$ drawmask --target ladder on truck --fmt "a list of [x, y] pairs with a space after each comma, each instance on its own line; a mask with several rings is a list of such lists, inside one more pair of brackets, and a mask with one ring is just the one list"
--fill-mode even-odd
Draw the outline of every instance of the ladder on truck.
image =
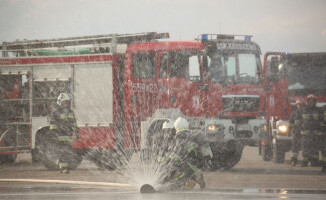
[[2, 57], [9, 57], [9, 53], [13, 53], [17, 57], [33, 56], [36, 50], [42, 50], [46, 49], [51, 50], [55, 49], [56, 51], [63, 50], [67, 50], [66, 48], [73, 47], [73, 51], [77, 47], [85, 48], [86, 47], [98, 48], [98, 51], [95, 50], [91, 53], [101, 53], [101, 48], [105, 50], [106, 53], [119, 53], [118, 45], [121, 44], [126, 46], [132, 43], [139, 42], [147, 42], [154, 41], [158, 39], [165, 39], [169, 38], [169, 33], [145, 32], [146, 33], [124, 34], [114, 34], [100, 35], [88, 36], [72, 37], [51, 39], [39, 40], [25, 40], [21, 41], [17, 40], [13, 42], [3, 42], [0, 46], [0, 51], [2, 51]]

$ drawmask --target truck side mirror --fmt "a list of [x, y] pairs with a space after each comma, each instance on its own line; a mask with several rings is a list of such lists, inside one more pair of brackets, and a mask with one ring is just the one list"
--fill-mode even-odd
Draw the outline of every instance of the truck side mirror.
[[279, 68], [278, 70], [279, 62], [277, 57], [272, 57], [270, 62], [269, 65], [270, 65], [269, 68], [270, 72], [267, 77], [267, 80], [270, 82], [277, 82], [279, 79], [279, 74], [278, 76]]

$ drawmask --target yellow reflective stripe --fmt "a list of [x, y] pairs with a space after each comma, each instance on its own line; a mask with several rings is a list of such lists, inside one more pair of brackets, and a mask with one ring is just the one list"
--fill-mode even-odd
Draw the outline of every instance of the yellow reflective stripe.
[[50, 125], [50, 130], [55, 130], [59, 128], [55, 125]]
[[161, 162], [165, 159], [161, 157], [160, 157], [156, 160], [159, 162]]
[[301, 122], [301, 120], [295, 120], [295, 125], [299, 125]]
[[188, 148], [188, 153], [191, 153], [189, 152], [194, 151], [197, 158], [198, 155], [197, 154], [196, 147], [194, 146], [190, 146], [192, 147]]
[[72, 141], [71, 139], [58, 139], [58, 141], [65, 142], [65, 141], [69, 142], [73, 142]]
[[199, 174], [196, 168], [194, 167], [189, 163], [186, 164], [193, 170], [196, 175], [198, 175]]
[[291, 153], [291, 157], [296, 158], [298, 157], [298, 153]]
[[185, 177], [185, 173], [183, 173], [176, 178], [174, 179], [177, 180], [178, 180], [184, 177]]
[[59, 166], [60, 169], [65, 168], [69, 167], [68, 166], [68, 163], [60, 163]]
[[324, 162], [326, 162], [326, 157], [323, 157], [322, 160]]
[[308, 135], [312, 132], [310, 131], [301, 131], [301, 134], [304, 135]]
[[308, 119], [309, 117], [309, 115], [308, 114], [304, 114], [301, 116], [305, 119]]
[[64, 115], [60, 116], [60, 119], [73, 119], [74, 117], [74, 115]]
[[179, 132], [185, 130], [190, 130], [186, 127], [182, 128], [180, 128], [176, 129], [176, 132]]
[[319, 131], [301, 131], [301, 134], [304, 135], [311, 135], [309, 134], [319, 135]]

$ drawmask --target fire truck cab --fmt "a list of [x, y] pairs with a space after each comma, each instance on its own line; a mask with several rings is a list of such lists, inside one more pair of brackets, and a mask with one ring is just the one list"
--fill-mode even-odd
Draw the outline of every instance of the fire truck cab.
[[[230, 169], [238, 163], [241, 157], [244, 145], [253, 143], [264, 137], [266, 133], [265, 129], [266, 122], [264, 118], [264, 86], [259, 46], [251, 40], [251, 36], [237, 35], [201, 34], [196, 40], [188, 43], [195, 45], [192, 51], [176, 51], [162, 52], [159, 54], [161, 63], [160, 72], [167, 71], [166, 79], [162, 80], [164, 84], [158, 87], [168, 92], [164, 97], [168, 106], [156, 111], [155, 114], [141, 122], [142, 134], [142, 138], [147, 138], [159, 131], [154, 127], [161, 129], [163, 120], [170, 119], [174, 120], [182, 114], [190, 123], [190, 130], [200, 130], [209, 142], [213, 154], [212, 159], [212, 168], [221, 170]], [[146, 147], [146, 140], [142, 140], [142, 148]], [[142, 89], [136, 89], [137, 93]], [[175, 66], [179, 67], [176, 72]], [[159, 121], [158, 125], [155, 123]]]

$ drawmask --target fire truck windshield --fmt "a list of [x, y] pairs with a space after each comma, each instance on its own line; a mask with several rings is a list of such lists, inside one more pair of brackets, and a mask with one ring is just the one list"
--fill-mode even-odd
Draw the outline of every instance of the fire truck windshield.
[[259, 57], [254, 54], [246, 53], [248, 54], [212, 54], [207, 56], [206, 69], [206, 75], [205, 79], [212, 82], [220, 84], [258, 84], [261, 80], [261, 67]]
[[325, 95], [326, 93], [326, 79], [325, 81], [326, 74], [325, 65], [319, 65], [315, 66], [309, 65], [311, 67], [307, 67], [306, 65], [294, 65], [292, 66], [287, 68], [287, 70], [286, 75], [289, 82], [289, 88], [288, 88], [290, 93], [299, 94], [308, 94], [313, 93], [317, 95]]

